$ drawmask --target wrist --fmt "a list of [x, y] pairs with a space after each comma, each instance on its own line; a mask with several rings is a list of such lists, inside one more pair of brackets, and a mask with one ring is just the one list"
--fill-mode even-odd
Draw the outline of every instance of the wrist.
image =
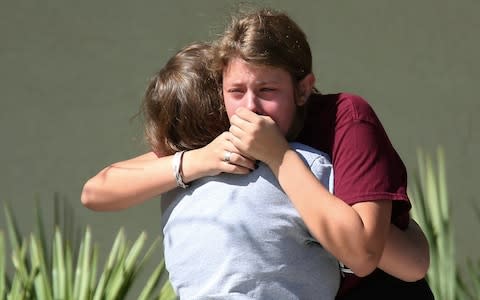
[[176, 152], [173, 156], [172, 162], [173, 172], [177, 186], [183, 188], [187, 188], [188, 186], [185, 182], [183, 172], [183, 156], [185, 152], [186, 151], [178, 151], [180, 152]]
[[280, 170], [285, 163], [291, 155], [297, 155], [296, 152], [288, 147], [287, 143], [287, 147], [279, 149], [272, 154], [264, 163], [268, 165], [271, 170], [273, 171], [277, 177], [280, 171]]
[[183, 168], [183, 176], [185, 183], [189, 183], [193, 181], [202, 177], [206, 176], [204, 169], [205, 164], [202, 164], [201, 154], [200, 149], [190, 150], [185, 152], [183, 156], [183, 160], [182, 164]]

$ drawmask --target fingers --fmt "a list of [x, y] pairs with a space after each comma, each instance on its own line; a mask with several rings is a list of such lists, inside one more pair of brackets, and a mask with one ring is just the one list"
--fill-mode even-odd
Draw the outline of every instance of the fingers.
[[254, 163], [255, 159], [251, 156], [246, 153], [246, 149], [250, 146], [254, 139], [251, 135], [246, 134], [239, 128], [233, 125], [228, 129], [230, 130], [229, 134], [228, 139], [229, 146], [228, 151], [236, 153], [241, 156], [244, 160], [240, 160], [242, 163], [246, 159], [253, 163]]
[[231, 125], [228, 131], [231, 133], [230, 140], [235, 146], [240, 148], [240, 150], [246, 150], [241, 146], [245, 143], [249, 143], [253, 139], [253, 135], [248, 133], [254, 131], [254, 127], [253, 124], [243, 119], [236, 115], [231, 117]]
[[230, 138], [232, 143], [237, 147], [244, 151], [244, 145], [249, 146], [253, 141], [255, 137], [255, 133], [260, 128], [257, 126], [258, 120], [253, 119], [259, 117], [247, 110], [246, 112], [253, 114], [253, 118], [248, 113], [247, 116], [251, 118], [247, 119], [242, 116], [236, 114], [231, 117], [230, 121], [231, 125], [229, 129], [231, 136]]
[[216, 165], [216, 169], [221, 172], [231, 173], [236, 174], [245, 174], [255, 169], [255, 161], [241, 154], [241, 151], [232, 143], [232, 139], [234, 138], [230, 132], [225, 132], [215, 139], [215, 141], [210, 146], [212, 157], [209, 159], [213, 159], [217, 161]]
[[225, 173], [236, 174], [247, 174], [253, 171], [252, 170], [252, 169], [241, 166], [235, 165], [236, 164], [225, 163], [225, 164], [222, 171]]
[[247, 147], [253, 143], [255, 139], [261, 138], [265, 135], [271, 135], [272, 130], [277, 129], [276, 123], [268, 116], [262, 116], [243, 108], [238, 108], [236, 114], [231, 117], [230, 120], [231, 125], [229, 129], [235, 139], [232, 140], [237, 147], [241, 143], [247, 145]]
[[230, 140], [232, 144], [236, 147], [241, 147], [244, 138], [248, 138], [249, 136], [250, 135], [246, 135], [243, 130], [236, 126], [232, 124], [229, 129], [230, 133], [231, 133]]
[[256, 113], [251, 111], [248, 109], [244, 107], [240, 107], [235, 111], [235, 115], [246, 121], [253, 123], [257, 121], [258, 119], [262, 117], [262, 116]]
[[265, 122], [270, 123], [274, 122], [272, 118], [270, 116], [266, 115], [258, 114], [247, 109], [243, 107], [241, 107], [236, 110], [234, 115], [232, 116], [230, 120], [231, 124], [234, 124], [240, 127], [243, 125], [249, 124], [253, 126], [260, 126], [261, 123], [267, 121]]
[[[239, 128], [241, 128], [247, 131], [255, 125], [256, 119], [251, 117], [244, 118], [246, 117], [236, 114], [230, 118], [230, 124]], [[257, 115], [253, 116], [258, 118], [258, 116]]]
[[223, 158], [224, 163], [232, 166], [226, 166], [226, 167], [229, 171], [229, 173], [231, 173], [230, 171], [237, 171], [235, 167], [238, 167], [243, 172], [244, 169], [248, 171], [254, 170], [255, 168], [255, 161], [248, 158], [242, 155], [237, 152], [234, 152], [226, 151]]

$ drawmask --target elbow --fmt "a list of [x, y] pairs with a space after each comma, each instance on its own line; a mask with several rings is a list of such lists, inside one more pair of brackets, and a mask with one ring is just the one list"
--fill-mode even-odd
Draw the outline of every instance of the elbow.
[[408, 271], [400, 274], [395, 274], [394, 276], [406, 282], [415, 282], [421, 280], [425, 278], [429, 267], [429, 260], [418, 260], [416, 265], [412, 268], [409, 268]]
[[110, 190], [105, 188], [99, 181], [93, 178], [86, 182], [82, 190], [80, 199], [83, 206], [93, 211], [105, 212], [108, 211], [117, 211], [122, 210], [128, 207], [122, 202], [122, 198], [116, 194], [112, 193]]
[[414, 268], [410, 268], [411, 270], [409, 276], [403, 280], [411, 282], [417, 281], [423, 279], [427, 274], [430, 264], [430, 250], [429, 243], [424, 233], [419, 225], [411, 218], [411, 224], [408, 225], [412, 228], [413, 232], [410, 243], [416, 246], [413, 264]]
[[430, 264], [430, 253], [429, 244], [425, 237], [424, 242], [424, 247], [422, 248], [423, 254], [420, 258], [417, 265], [418, 266], [417, 270], [418, 272], [417, 273], [414, 281], [417, 281], [422, 279], [425, 278], [429, 268]]
[[357, 276], [360, 277], [364, 277], [369, 275], [375, 270], [377, 266], [375, 264], [368, 262], [364, 262], [362, 263], [355, 267], [357, 268], [352, 268], [353, 273]]
[[414, 268], [409, 272], [411, 272], [407, 278], [404, 278], [404, 281], [410, 282], [414, 282], [423, 279], [426, 275], [428, 271], [430, 263], [430, 258], [428, 248], [425, 253], [417, 261]]
[[357, 254], [355, 262], [351, 268], [355, 275], [359, 277], [363, 277], [367, 276], [373, 272], [377, 267], [381, 257], [381, 253], [366, 250], [362, 253]]
[[409, 270], [408, 275], [404, 278], [401, 279], [408, 282], [414, 282], [422, 279], [426, 277], [430, 264], [430, 257], [429, 246], [428, 242], [425, 237], [422, 241], [417, 243], [418, 249], [417, 251], [418, 255], [416, 255], [413, 265]]
[[425, 277], [428, 270], [428, 266], [427, 268], [419, 270], [420, 271], [414, 272], [410, 276], [402, 279], [405, 281], [408, 282], [415, 282], [421, 280]]
[[100, 210], [97, 199], [96, 195], [95, 190], [92, 186], [91, 180], [89, 180], [84, 186], [82, 190], [81, 197], [81, 201], [82, 205], [91, 210], [97, 211]]
[[424, 256], [425, 258], [421, 260], [419, 264], [420, 266], [420, 270], [416, 278], [416, 281], [425, 278], [426, 275], [428, 271], [430, 264], [430, 257], [428, 249], [427, 250], [425, 256]]

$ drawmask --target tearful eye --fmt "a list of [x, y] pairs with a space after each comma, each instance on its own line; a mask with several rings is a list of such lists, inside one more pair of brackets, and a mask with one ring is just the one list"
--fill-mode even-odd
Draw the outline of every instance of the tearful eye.
[[276, 90], [272, 88], [271, 88], [263, 88], [262, 87], [261, 92], [272, 92]]
[[228, 89], [227, 92], [232, 93], [243, 93], [243, 90], [238, 88], [231, 88], [233, 89]]
[[234, 99], [241, 99], [243, 97], [244, 93], [245, 92], [241, 89], [230, 89], [226, 92]]

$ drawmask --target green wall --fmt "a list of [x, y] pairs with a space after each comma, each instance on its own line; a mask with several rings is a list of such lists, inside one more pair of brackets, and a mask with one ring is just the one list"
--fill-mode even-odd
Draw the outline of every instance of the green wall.
[[[127, 211], [115, 213], [94, 213], [82, 207], [79, 198], [83, 183], [107, 164], [144, 152], [140, 121], [130, 118], [137, 112], [143, 90], [150, 75], [165, 63], [167, 58], [186, 43], [211, 38], [220, 31], [237, 1], [118, 1], [2, 0], [0, 6], [0, 200], [9, 200], [22, 221], [22, 228], [31, 230], [34, 199], [39, 199], [45, 210], [51, 212], [53, 193], [58, 192], [70, 202], [79, 223], [92, 225], [95, 239], [104, 241], [102, 247], [107, 248], [118, 228], [124, 226], [132, 239], [142, 230], [147, 230], [152, 237], [160, 234], [159, 203], [158, 199]], [[444, 145], [447, 154], [449, 189], [457, 231], [458, 257], [476, 256], [480, 249], [480, 240], [474, 236], [479, 225], [471, 208], [473, 202], [478, 203], [475, 191], [478, 179], [480, 144], [479, 102], [476, 98], [474, 89], [480, 82], [480, 42], [478, 38], [480, 2], [469, 0], [445, 1], [288, 1], [262, 2], [266, 5], [286, 10], [303, 27], [310, 39], [319, 89], [325, 92], [346, 91], [359, 94], [368, 99], [377, 112], [398, 151], [411, 172], [415, 169], [417, 147], [433, 152], [437, 145]]]

